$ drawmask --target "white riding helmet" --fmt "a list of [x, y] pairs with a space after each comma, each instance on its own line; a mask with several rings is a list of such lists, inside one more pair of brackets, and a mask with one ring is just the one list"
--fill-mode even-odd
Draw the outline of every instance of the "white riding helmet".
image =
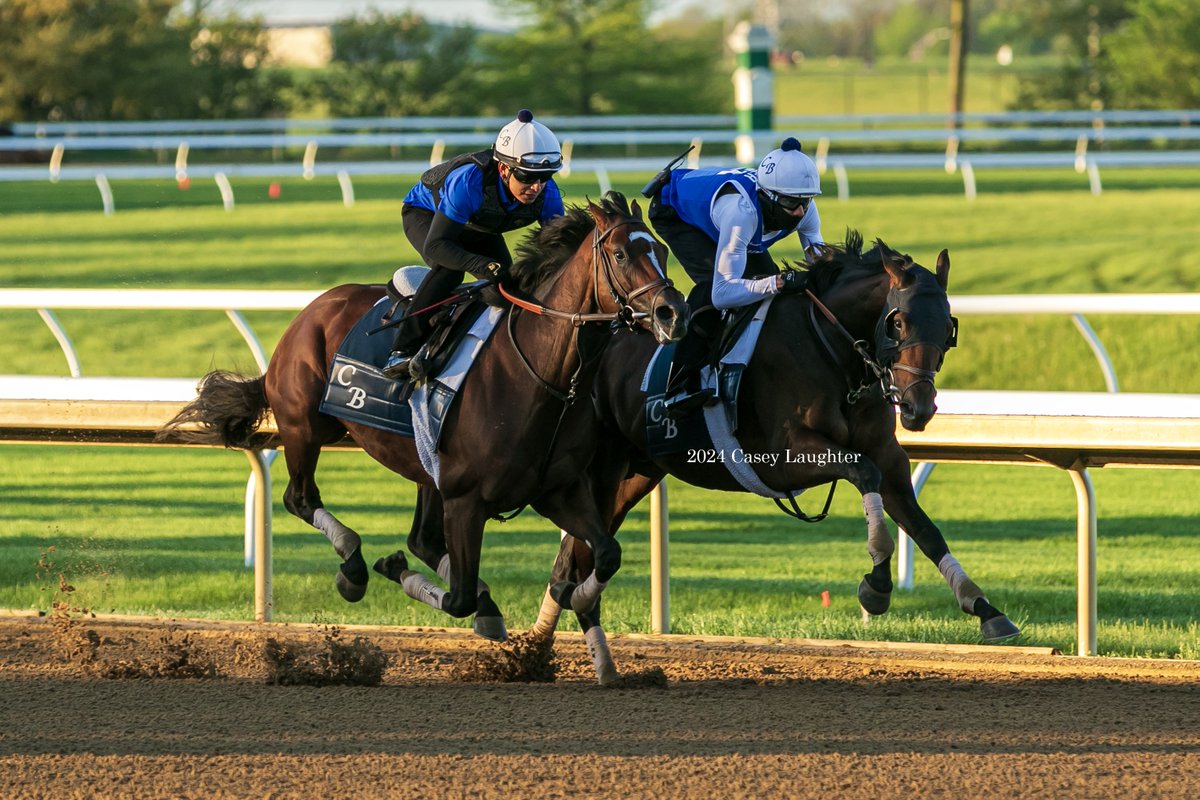
[[563, 165], [561, 149], [558, 139], [546, 126], [534, 120], [532, 112], [523, 108], [514, 120], [503, 127], [497, 137], [493, 152], [495, 160], [516, 168], [537, 172], [553, 173], [559, 171]]
[[819, 173], [813, 160], [802, 152], [800, 142], [793, 137], [788, 137], [782, 143], [780, 148], [772, 151], [764, 157], [757, 170], [757, 181], [760, 188], [779, 194], [795, 196], [808, 196], [821, 194]]

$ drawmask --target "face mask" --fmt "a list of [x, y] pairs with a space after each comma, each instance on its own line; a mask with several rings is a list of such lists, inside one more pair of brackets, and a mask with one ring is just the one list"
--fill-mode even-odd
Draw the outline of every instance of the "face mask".
[[763, 219], [763, 231], [779, 231], [790, 232], [795, 229], [800, 222], [800, 218], [792, 216], [777, 203], [769, 198], [760, 190], [757, 195]]

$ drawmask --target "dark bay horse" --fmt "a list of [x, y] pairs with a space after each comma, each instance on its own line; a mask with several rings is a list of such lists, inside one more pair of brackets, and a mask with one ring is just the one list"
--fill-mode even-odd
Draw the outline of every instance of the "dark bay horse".
[[[198, 398], [163, 428], [162, 436], [244, 449], [262, 445], [256, 429], [271, 410], [283, 445], [290, 480], [282, 498], [287, 510], [327, 535], [342, 562], [335, 581], [344, 598], [355, 602], [365, 595], [369, 575], [358, 534], [326, 509], [314, 478], [320, 450], [349, 436], [375, 460], [433, 493], [421, 506], [438, 512], [444, 532], [418, 553], [449, 585], [448, 593], [394, 557], [375, 568], [403, 585], [410, 595], [459, 618], [479, 611], [476, 629], [489, 638], [504, 638], [503, 623], [478, 575], [485, 520], [527, 504], [594, 549], [595, 574], [589, 586], [596, 596], [620, 565], [620, 549], [595, 505], [584, 471], [598, 445], [594, 409], [587, 400], [600, 354], [619, 326], [649, 330], [659, 342], [678, 341], [687, 327], [687, 302], [665, 275], [666, 249], [645, 226], [639, 207], [611, 192], [599, 203], [577, 208], [539, 228], [521, 243], [511, 273], [520, 291], [538, 300], [508, 311], [479, 354], [445, 420], [439, 448], [440, 476], [437, 482], [424, 470], [412, 439], [318, 412], [334, 352], [357, 321], [385, 295], [379, 285], [342, 285], [323, 294], [301, 311], [281, 338], [264, 377], [246, 378], [221, 372], [210, 373], [201, 383]], [[482, 616], [494, 617], [499, 625], [479, 631]]]
[[[907, 531], [948, 582], [962, 610], [979, 618], [984, 641], [1006, 640], [1020, 631], [992, 605], [950, 552], [941, 532], [917, 503], [910, 481], [910, 461], [895, 437], [896, 410], [904, 428], [921, 431], [936, 412], [934, 378], [957, 335], [946, 294], [950, 258], [943, 249], [934, 274], [879, 242], [864, 254], [861, 237], [851, 231], [844, 246], [825, 248], [808, 270], [812, 297], [800, 294], [776, 297], [767, 315], [755, 351], [744, 372], [738, 403], [737, 440], [762, 485], [784, 495], [842, 478], [861, 493], [867, 525], [867, 549], [874, 565], [859, 584], [859, 601], [867, 613], [887, 612], [892, 589], [891, 560], [895, 545], [884, 521], [884, 511]], [[621, 335], [606, 349], [596, 381], [596, 400], [602, 422], [612, 433], [591, 467], [597, 504], [614, 534], [630, 510], [668, 473], [696, 486], [727, 491], [748, 491], [720, 461], [689, 459], [686, 453], [652, 458], [647, 455], [645, 397], [639, 385], [656, 347], [643, 338]], [[571, 582], [590, 571], [588, 549], [566, 536], [534, 631], [552, 636], [560, 606], [574, 606]], [[586, 613], [576, 609], [602, 682], [617, 676], [599, 627], [600, 605]], [[815, 297], [829, 310], [832, 320], [819, 311]]]

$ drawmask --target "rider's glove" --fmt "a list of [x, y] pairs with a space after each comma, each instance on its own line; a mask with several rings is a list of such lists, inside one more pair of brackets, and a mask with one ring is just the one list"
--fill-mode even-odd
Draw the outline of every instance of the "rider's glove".
[[808, 276], [806, 272], [795, 270], [786, 270], [779, 275], [777, 286], [779, 294], [789, 294], [802, 292], [807, 288], [808, 282]]

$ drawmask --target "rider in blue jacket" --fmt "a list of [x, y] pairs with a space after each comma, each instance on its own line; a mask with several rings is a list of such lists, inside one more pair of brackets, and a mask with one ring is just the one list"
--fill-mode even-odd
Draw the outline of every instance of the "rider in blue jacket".
[[813, 198], [821, 192], [817, 167], [791, 136], [763, 159], [757, 169], [719, 168], [675, 169], [650, 204], [649, 216], [655, 228], [696, 285], [687, 299], [692, 315], [686, 337], [676, 346], [664, 409], [669, 416], [679, 416], [716, 399], [713, 390], [701, 390], [699, 372], [705, 363], [710, 345], [720, 330], [720, 311], [748, 305], [775, 294], [803, 290], [801, 274], [780, 271], [766, 250], [795, 231], [806, 249], [823, 243], [818, 210]]
[[[453, 158], [426, 171], [404, 199], [402, 221], [405, 234], [430, 269], [410, 303], [410, 312], [426, 309], [449, 297], [468, 272], [478, 277], [502, 279], [513, 261], [502, 234], [538, 222], [545, 222], [564, 213], [561, 192], [551, 177], [562, 168], [562, 152], [557, 138], [545, 125], [534, 120], [531, 112], [524, 109], [499, 132], [494, 147]], [[384, 374], [395, 379], [408, 378], [414, 357], [430, 332], [429, 314], [407, 315], [396, 333], [393, 351], [384, 367]]]

